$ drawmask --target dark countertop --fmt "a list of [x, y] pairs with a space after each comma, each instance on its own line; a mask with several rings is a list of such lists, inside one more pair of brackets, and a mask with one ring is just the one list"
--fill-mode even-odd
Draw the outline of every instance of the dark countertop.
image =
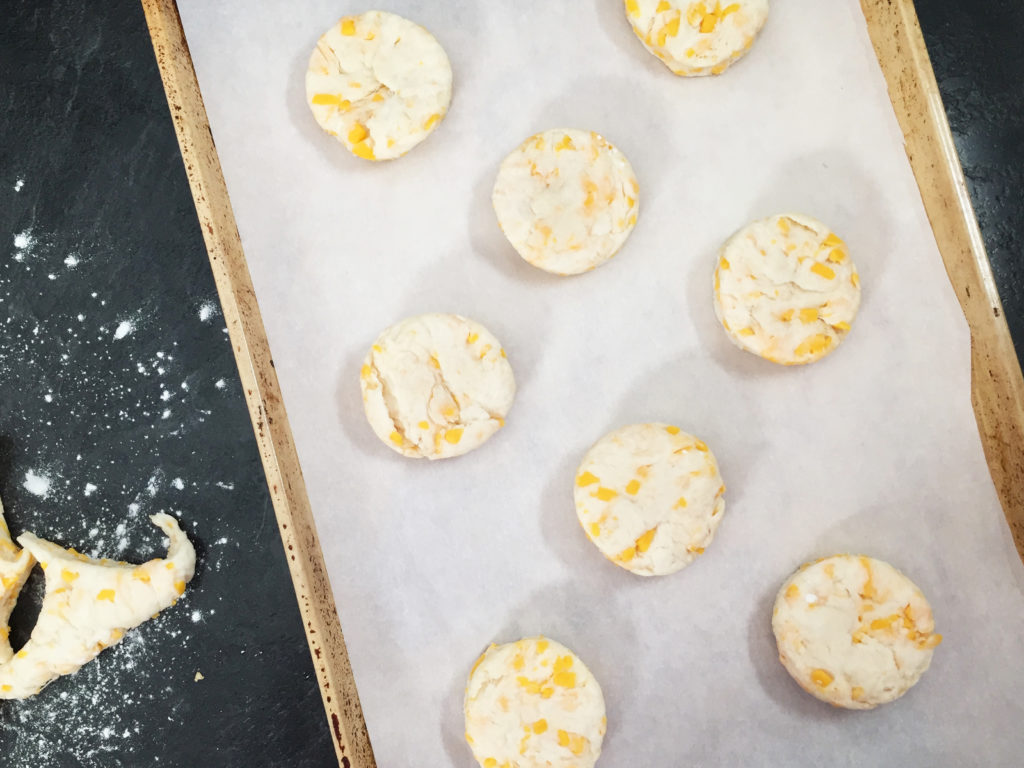
[[[160, 509], [179, 515], [201, 555], [196, 578], [178, 605], [137, 630], [74, 677], [57, 681], [41, 696], [23, 703], [0, 702], [0, 752], [3, 766], [329, 766], [335, 763], [315, 679], [231, 351], [143, 17], [138, 0], [114, 0], [87, 10], [70, 1], [7, 0], [0, 36], [0, 493], [14, 534], [26, 530], [82, 550], [138, 561], [155, 555], [162, 540], [145, 518]], [[1024, 5], [1017, 0], [919, 0], [918, 9], [1018, 351], [1024, 351], [1024, 262], [1022, 258], [1024, 151]], [[37, 573], [16, 610], [13, 644], [22, 643], [42, 586]]]

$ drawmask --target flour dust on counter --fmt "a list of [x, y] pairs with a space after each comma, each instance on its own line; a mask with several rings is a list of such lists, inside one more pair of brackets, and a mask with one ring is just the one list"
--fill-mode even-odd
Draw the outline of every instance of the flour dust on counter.
[[[165, 539], [149, 522], [149, 514], [166, 511], [180, 520], [201, 553], [198, 571], [221, 571], [225, 554], [238, 546], [235, 538], [213, 528], [206, 534], [192, 517], [190, 496], [212, 487], [220, 491], [234, 485], [218, 478], [200, 486], [176, 475], [183, 467], [179, 459], [173, 475], [160, 462], [165, 447], [183, 444], [214, 412], [210, 396], [197, 401], [192, 392], [218, 396], [224, 379], [187, 367], [179, 352], [179, 338], [165, 333], [147, 306], [127, 306], [111, 289], [100, 268], [111, 259], [99, 246], [68, 254], [54, 244], [58, 236], [26, 228], [13, 236], [11, 258], [0, 263], [0, 306], [4, 312], [0, 367], [3, 384], [3, 426], [0, 435], [0, 479], [15, 535], [28, 529], [89, 555], [141, 562], [159, 555]], [[205, 622], [215, 620], [222, 597], [202, 600], [202, 607], [193, 606], [191, 588], [177, 606], [126, 634], [126, 638], [65, 680], [57, 681], [32, 699], [0, 708], [1, 742], [14, 765], [51, 764], [72, 753], [85, 765], [134, 765], [134, 742], [147, 726], [145, 703], [182, 699], [182, 688], [194, 684], [196, 665], [183, 656], [196, 655]], [[37, 568], [19, 599], [12, 623], [12, 641], [16, 649], [27, 640], [45, 588]], [[47, 433], [46, 442], [22, 448], [22, 435]], [[194, 649], [192, 654], [166, 654], [169, 648]], [[132, 453], [134, 468], [125, 467], [125, 451]], [[67, 424], [82, 424], [82, 430], [64, 430]], [[224, 335], [207, 331], [221, 345]], [[174, 705], [166, 717], [174, 720]]]
[[[142, 766], [281, 765], [297, 768], [327, 765], [334, 751], [227, 332], [142, 9], [137, 0], [116, 0], [88, 7], [66, 0], [6, 3], [0, 31], [0, 307], [0, 492], [13, 535], [26, 531], [90, 555], [140, 563], [162, 553], [162, 537], [147, 518], [162, 511], [180, 520], [199, 557], [195, 576], [178, 604], [125, 636], [74, 675], [55, 681], [38, 695], [22, 701], [0, 701], [0, 764], [5, 768], [113, 768]], [[26, 585], [13, 618], [12, 641], [17, 649], [31, 632], [44, 583], [38, 569]]]

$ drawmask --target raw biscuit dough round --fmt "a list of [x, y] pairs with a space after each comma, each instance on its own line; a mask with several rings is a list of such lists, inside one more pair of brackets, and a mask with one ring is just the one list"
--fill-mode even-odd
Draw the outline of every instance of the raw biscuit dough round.
[[356, 156], [370, 160], [385, 160], [400, 157], [425, 139], [446, 115], [452, 95], [452, 70], [444, 49], [428, 31], [403, 17], [383, 11], [369, 11], [360, 15], [343, 18], [321, 37], [311, 56], [306, 76], [306, 95], [314, 116], [322, 128], [341, 142]]
[[688, 565], [710, 545], [725, 510], [724, 487], [715, 458], [705, 443], [675, 426], [657, 423], [627, 425], [604, 436], [589, 450], [577, 470], [574, 487], [574, 498], [578, 519], [588, 537], [608, 559], [631, 572], [645, 576], [670, 574]]
[[783, 584], [775, 603], [772, 623], [782, 664], [804, 690], [829, 704], [850, 709], [870, 709], [899, 698], [919, 680], [930, 664], [934, 648], [941, 642], [942, 636], [934, 633], [934, 621], [930, 605], [917, 586], [893, 566], [873, 558], [843, 554], [817, 560], [802, 567]]
[[714, 305], [717, 316], [733, 342], [741, 348], [777, 363], [791, 365], [812, 363], [833, 351], [850, 330], [860, 304], [860, 278], [845, 243], [823, 223], [804, 215], [788, 214], [774, 216], [751, 223], [732, 236], [721, 249], [714, 277]]
[[635, 226], [639, 209], [638, 199], [639, 187], [634, 171], [624, 154], [597, 133], [573, 129], [552, 129], [531, 137], [505, 158], [500, 167], [492, 194], [492, 202], [502, 231], [521, 257], [534, 266], [559, 275], [572, 275], [588, 271], [606, 262], [620, 249]]
[[366, 357], [360, 377], [364, 408], [371, 427], [383, 442], [397, 452], [409, 457], [435, 459], [459, 456], [479, 446], [502, 427], [515, 395], [515, 383], [512, 369], [498, 340], [486, 328], [474, 321], [454, 314], [427, 314], [406, 319], [382, 332]]
[[702, 2], [690, 2], [682, 0], [624, 0], [626, 13], [635, 33], [647, 49], [677, 75], [688, 76], [718, 75], [747, 53], [766, 21], [769, 9], [768, 0], [706, 0]]
[[478, 763], [485, 768], [512, 766], [519, 768], [590, 768], [598, 760], [606, 727], [605, 704], [599, 684], [585, 665], [574, 653], [558, 642], [540, 636], [498, 646], [492, 644], [476, 662], [468, 679], [464, 698], [465, 736]]

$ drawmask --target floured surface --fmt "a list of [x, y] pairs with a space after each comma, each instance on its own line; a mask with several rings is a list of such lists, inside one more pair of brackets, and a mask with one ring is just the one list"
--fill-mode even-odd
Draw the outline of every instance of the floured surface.
[[[456, 92], [442, 131], [400, 163], [374, 167], [344, 154], [310, 117], [302, 86], [308, 52], [323, 28], [346, 10], [330, 3], [272, 3], [250, 14], [183, 0], [181, 10], [283, 387], [378, 764], [475, 764], [462, 738], [462, 696], [469, 663], [488, 645], [544, 632], [578, 652], [601, 684], [609, 710], [601, 765], [734, 765], [1019, 764], [1024, 666], [1013, 662], [1024, 627], [1024, 578], [987, 473], [970, 405], [968, 333], [926, 219], [856, 0], [778, 2], [755, 48], [721, 79], [680, 80], [638, 45], [617, 0], [597, 0], [569, 10], [544, 2], [422, 4], [399, 0], [388, 8], [428, 27], [450, 55]], [[838, 551], [862, 551], [900, 566], [928, 596], [945, 639], [926, 677], [900, 701], [870, 713], [837, 712], [801, 691], [778, 662], [771, 626], [773, 597], [796, 563]], [[612, 428], [645, 420], [678, 424], [712, 445], [728, 484], [729, 512], [706, 555], [683, 572], [654, 581], [638, 579], [604, 560], [579, 530], [572, 503], [573, 472], [590, 444]], [[496, 334], [517, 366], [516, 414], [498, 438], [466, 456], [443, 463], [409, 462], [381, 445], [363, 418], [357, 372], [378, 331], [405, 316], [451, 310], [476, 319]], [[841, 232], [857, 263], [864, 293], [856, 329], [834, 354], [810, 367], [783, 369], [734, 348], [716, 321], [709, 288], [720, 243], [749, 221], [787, 210], [804, 211]], [[525, 265], [503, 238], [490, 209], [489, 191], [507, 149], [550, 125], [584, 125], [614, 139], [633, 166], [644, 192], [644, 213], [629, 241], [630, 256], [569, 282]], [[233, 47], [224, 50], [217, 29], [233, 29]]]

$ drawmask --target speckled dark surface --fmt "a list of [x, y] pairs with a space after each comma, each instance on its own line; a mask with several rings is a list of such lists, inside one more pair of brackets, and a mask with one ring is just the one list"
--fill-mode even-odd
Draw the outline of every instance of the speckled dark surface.
[[[31, 702], [0, 702], [0, 766], [329, 766], [335, 761], [257, 453], [143, 17], [137, 0], [115, 0], [83, 10], [79, 2], [6, 0], [0, 25], [0, 489], [14, 533], [27, 529], [83, 551], [139, 560], [155, 555], [161, 542], [145, 518], [161, 508], [180, 516], [201, 555], [198, 574], [182, 601], [70, 679], [60, 680]], [[919, 0], [918, 9], [1019, 352], [1024, 350], [1024, 263], [1022, 255], [1024, 156], [1024, 5], [1018, 0]], [[13, 640], [23, 642], [41, 586], [37, 577], [17, 609]]]
[[[6, 1], [0, 14], [0, 491], [13, 534], [26, 530], [86, 552], [138, 561], [157, 555], [162, 539], [146, 518], [160, 509], [179, 516], [201, 555], [197, 575], [179, 604], [146, 624], [70, 678], [59, 680], [29, 702], [0, 701], [0, 764], [5, 768], [180, 766], [324, 766], [336, 764], [302, 626], [204, 248], [143, 16], [138, 0], [22, 2]], [[38, 576], [16, 611], [13, 644], [23, 643], [41, 586]]]

